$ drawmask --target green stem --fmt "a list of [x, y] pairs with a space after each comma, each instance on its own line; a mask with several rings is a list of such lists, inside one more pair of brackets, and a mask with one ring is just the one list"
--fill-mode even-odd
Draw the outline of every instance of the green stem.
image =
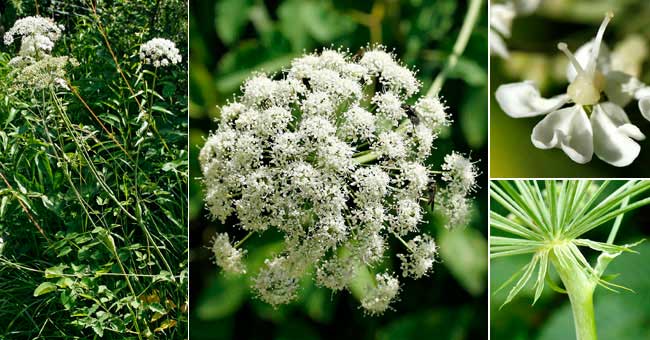
[[448, 59], [446, 64], [441, 72], [437, 76], [433, 82], [431, 87], [425, 96], [429, 97], [434, 97], [438, 95], [448, 74], [453, 70], [457, 63], [459, 58], [463, 53], [467, 45], [469, 39], [478, 19], [481, 7], [482, 7], [482, 0], [470, 0], [469, 7], [465, 17], [458, 37], [453, 47], [452, 52]]
[[572, 309], [577, 340], [597, 340], [597, 335], [593, 304], [593, 295], [596, 285], [595, 281], [584, 271], [577, 262], [564, 261], [560, 261], [552, 251], [550, 258], [562, 281], [569, 297]]
[[239, 241], [234, 245], [234, 248], [238, 248], [248, 239], [254, 234], [254, 231], [250, 231], [245, 237]]

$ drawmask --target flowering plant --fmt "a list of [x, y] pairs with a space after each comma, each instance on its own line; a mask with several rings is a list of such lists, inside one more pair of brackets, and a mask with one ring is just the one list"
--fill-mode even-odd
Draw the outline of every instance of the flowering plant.
[[[236, 216], [239, 226], [250, 234], [234, 245], [227, 234], [215, 235], [212, 247], [216, 263], [227, 272], [244, 273], [246, 268], [242, 261], [246, 252], [239, 247], [252, 234], [274, 229], [284, 234], [284, 249], [275, 257], [267, 260], [253, 281], [253, 288], [261, 299], [273, 305], [289, 303], [297, 297], [300, 279], [315, 267], [315, 282], [334, 291], [350, 288], [350, 283], [361, 268], [378, 268], [384, 257], [388, 237], [394, 237], [402, 243], [406, 253], [400, 254], [402, 276], [421, 277], [430, 272], [436, 259], [436, 244], [430, 236], [417, 234], [423, 215], [422, 203], [427, 201], [446, 217], [448, 227], [462, 226], [467, 222], [468, 204], [467, 197], [475, 188], [476, 167], [470, 160], [455, 152], [448, 155], [439, 169], [429, 169], [423, 163], [440, 131], [451, 123], [444, 104], [438, 97], [422, 96], [412, 105], [405, 104], [421, 87], [413, 71], [401, 65], [381, 45], [367, 49], [360, 58], [353, 58], [345, 51], [325, 49], [321, 54], [309, 54], [294, 60], [282, 76], [256, 74], [242, 85], [242, 95], [222, 108], [218, 127], [207, 140], [200, 153], [206, 206], [214, 218], [224, 222], [231, 216]], [[367, 312], [376, 314], [384, 312], [396, 298], [400, 287], [397, 277], [390, 271], [375, 274], [375, 285], [367, 288], [361, 303]]]

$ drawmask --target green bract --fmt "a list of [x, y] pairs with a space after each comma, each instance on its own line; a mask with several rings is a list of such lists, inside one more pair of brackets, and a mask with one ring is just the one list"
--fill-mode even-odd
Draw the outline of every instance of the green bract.
[[[514, 283], [504, 304], [510, 302], [533, 278], [535, 287], [534, 304], [540, 296], [544, 287], [544, 281], [548, 279], [550, 265], [558, 273], [571, 300], [578, 339], [595, 339], [596, 335], [592, 299], [594, 288], [599, 285], [607, 289], [625, 288], [604, 279], [603, 274], [608, 264], [622, 252], [632, 252], [631, 248], [640, 243], [617, 245], [613, 243], [624, 213], [650, 203], [650, 199], [645, 194], [650, 188], [650, 181], [630, 181], [623, 184], [607, 181], [603, 182], [586, 180], [566, 181], [495, 181], [490, 184], [492, 200], [509, 212], [507, 216], [490, 210], [490, 225], [500, 236], [490, 236], [490, 258], [527, 254], [532, 254], [531, 260], [500, 287], [497, 291]], [[584, 234], [613, 220], [614, 222], [609, 237], [603, 242], [582, 238]], [[590, 248], [600, 253], [595, 264], [591, 264], [581, 251], [580, 247]]]

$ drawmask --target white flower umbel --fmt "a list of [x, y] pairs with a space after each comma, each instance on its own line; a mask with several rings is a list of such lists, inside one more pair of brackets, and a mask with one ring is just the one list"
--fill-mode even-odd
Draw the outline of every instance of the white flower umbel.
[[50, 88], [61, 88], [69, 91], [68, 84], [66, 80], [66, 68], [80, 65], [75, 59], [64, 56], [60, 57], [48, 56], [39, 60], [31, 58], [16, 57], [11, 60], [9, 66], [15, 66], [9, 74], [9, 77], [13, 79], [14, 88], [20, 90], [44, 90]]
[[182, 59], [179, 51], [174, 42], [163, 38], [155, 38], [148, 41], [140, 46], [139, 57], [146, 64], [150, 64], [156, 67], [163, 67], [179, 63]]
[[643, 140], [645, 136], [630, 120], [622, 108], [632, 99], [642, 84], [631, 76], [611, 69], [608, 49], [602, 41], [605, 29], [613, 15], [608, 13], [602, 23], [594, 40], [579, 48], [575, 56], [569, 51], [566, 44], [561, 43], [557, 46], [571, 60], [567, 72], [567, 77], [570, 83], [565, 93], [548, 99], [542, 97], [534, 84], [528, 81], [502, 85], [496, 90], [496, 99], [505, 113], [514, 118], [528, 117], [546, 115], [534, 128], [531, 137], [532, 143], [537, 147], [543, 149], [560, 148], [575, 162], [583, 164], [590, 161], [594, 153], [602, 160], [614, 166], [621, 167], [631, 164], [640, 153], [640, 146], [636, 141]]
[[12, 44], [16, 38], [21, 38], [21, 47], [18, 55], [10, 60], [8, 64], [11, 68], [9, 76], [13, 81], [13, 88], [20, 90], [43, 90], [51, 88], [58, 88], [69, 90], [68, 84], [66, 80], [66, 68], [73, 66], [78, 66], [78, 62], [73, 58], [65, 56], [57, 57], [50, 55], [56, 41], [61, 37], [64, 27], [55, 23], [52, 19], [36, 16], [28, 17], [17, 20], [14, 25], [4, 36], [4, 44]]
[[48, 54], [51, 52], [55, 42], [60, 38], [64, 27], [55, 23], [52, 19], [36, 16], [22, 18], [17, 20], [9, 31], [4, 34], [4, 43], [8, 45], [12, 44], [16, 38], [21, 38], [21, 44], [20, 55], [24, 57], [37, 57], [42, 54]]
[[[371, 315], [385, 311], [398, 294], [399, 282], [387, 273], [374, 273], [385, 258], [388, 239], [394, 237], [402, 242], [407, 251], [416, 251], [405, 270], [415, 277], [423, 276], [435, 261], [435, 247], [430, 237], [419, 235], [424, 212], [420, 202], [430, 199], [429, 185], [435, 182], [434, 174], [450, 188], [466, 188], [461, 198], [465, 202], [475, 174], [471, 162], [469, 171], [456, 165], [435, 171], [427, 167], [424, 162], [440, 129], [451, 123], [445, 106], [438, 97], [413, 99], [413, 107], [405, 103], [421, 87], [413, 71], [403, 66], [382, 46], [368, 49], [358, 60], [346, 52], [326, 49], [320, 54], [305, 55], [293, 61], [290, 68], [282, 75], [253, 74], [241, 87], [242, 95], [222, 108], [217, 130], [210, 135], [200, 153], [206, 205], [211, 215], [223, 223], [231, 217], [248, 235], [274, 230], [284, 234], [284, 249], [257, 274], [253, 287], [259, 298], [273, 305], [289, 303], [298, 296], [299, 283], [304, 276], [313, 273], [315, 283], [335, 291], [348, 289], [360, 270], [372, 270], [376, 280], [361, 297], [361, 303]], [[217, 258], [231, 259], [236, 252], [229, 243], [217, 237], [214, 250]], [[232, 267], [231, 262], [222, 260], [221, 267]], [[435, 210], [444, 210], [451, 205], [440, 204]], [[412, 240], [412, 246], [403, 241], [402, 236]], [[441, 211], [444, 216], [461, 212]]]

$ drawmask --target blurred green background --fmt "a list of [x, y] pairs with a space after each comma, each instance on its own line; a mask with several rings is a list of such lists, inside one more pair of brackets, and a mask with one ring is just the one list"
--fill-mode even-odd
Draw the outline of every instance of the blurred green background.
[[[645, 55], [640, 64], [639, 79], [650, 84], [650, 69], [648, 65], [648, 43], [650, 39], [650, 26], [647, 21], [650, 14], [650, 1], [644, 0], [544, 0], [533, 15], [514, 18], [511, 38], [505, 40], [512, 55], [508, 61], [495, 56], [491, 60], [490, 126], [491, 130], [490, 148], [491, 176], [500, 178], [563, 177], [648, 177], [650, 160], [650, 144], [647, 139], [640, 142], [641, 154], [629, 167], [617, 168], [606, 163], [594, 156], [592, 161], [584, 165], [574, 163], [560, 149], [544, 150], [535, 148], [530, 141], [531, 130], [543, 117], [515, 119], [504, 114], [494, 98], [494, 92], [500, 84], [522, 81], [526, 79], [533, 80], [539, 85], [542, 95], [547, 98], [566, 91], [567, 82], [565, 72], [568, 60], [557, 48], [557, 42], [566, 42], [572, 51], [593, 38], [606, 12], [611, 10], [615, 15], [606, 31], [604, 41], [612, 49], [617, 50], [629, 57]], [[650, 123], [642, 117], [634, 100], [625, 109], [633, 124], [637, 125], [646, 136], [650, 136]]]
[[[531, 306], [534, 297], [533, 280], [508, 304], [502, 307], [512, 284], [495, 294], [496, 290], [524, 265], [530, 261], [530, 255], [502, 257], [491, 261], [490, 270], [491, 301], [490, 306], [490, 330], [491, 340], [545, 340], [576, 339], [571, 309], [567, 295], [555, 292], [546, 284], [543, 293], [535, 305]], [[634, 291], [621, 290], [617, 293], [598, 287], [594, 296], [595, 315], [599, 339], [632, 340], [650, 339], [650, 267], [648, 263], [650, 259], [650, 242], [645, 242], [633, 249], [639, 253], [625, 253], [615, 258], [607, 268], [606, 275], [620, 275], [612, 281]], [[650, 207], [646, 206], [625, 215], [614, 244], [627, 244], [650, 238]], [[585, 234], [584, 238], [599, 241], [607, 240], [613, 221]], [[582, 252], [590, 263], [595, 263], [598, 253], [581, 247]], [[493, 200], [491, 209], [505, 215], [505, 210]], [[558, 275], [552, 269], [551, 276], [557, 285], [561, 286]], [[612, 186], [608, 191], [613, 191], [617, 186]], [[625, 182], [620, 181], [618, 186]]]
[[[370, 339], [485, 339], [487, 332], [487, 192], [486, 188], [487, 176], [487, 6], [484, 1], [479, 20], [463, 56], [445, 84], [441, 92], [456, 123], [437, 142], [431, 161], [432, 167], [439, 167], [443, 156], [453, 149], [471, 155], [481, 169], [481, 187], [476, 195], [471, 226], [448, 233], [432, 215], [421, 227], [436, 238], [441, 250], [441, 258], [430, 277], [417, 280], [403, 280], [401, 298], [390, 311], [379, 317], [366, 317], [353, 296], [346, 292], [333, 295], [330, 291], [305, 284], [299, 301], [276, 310], [253, 298], [249, 292], [250, 278], [226, 277], [212, 264], [207, 246], [214, 232], [233, 229], [208, 220], [203, 205], [197, 158], [198, 151], [210, 129], [217, 128], [213, 120], [219, 112], [217, 108], [238, 93], [240, 84], [255, 70], [276, 72], [289, 65], [291, 59], [307, 51], [331, 46], [348, 48], [354, 53], [371, 42], [381, 43], [393, 49], [404, 62], [419, 69], [418, 78], [423, 81], [426, 90], [449, 56], [467, 9], [466, 1], [444, 0], [315, 1], [303, 0], [270, 1], [246, 0], [201, 1], [191, 0], [190, 5], [190, 159], [191, 163], [190, 204], [190, 318], [192, 339], [227, 339], [260, 338], [291, 339], [347, 338]], [[273, 241], [261, 237], [247, 241], [245, 248], [249, 250], [249, 265], [255, 266], [274, 249]]]

